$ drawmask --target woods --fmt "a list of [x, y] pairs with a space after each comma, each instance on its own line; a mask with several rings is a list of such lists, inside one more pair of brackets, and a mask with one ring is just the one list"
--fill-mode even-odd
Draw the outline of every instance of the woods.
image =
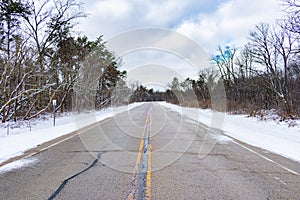
[[215, 70], [204, 70], [200, 72], [198, 80], [192, 80], [188, 78], [180, 83], [174, 78], [171, 88], [178, 88], [184, 97], [192, 88], [197, 97], [197, 101], [194, 106], [206, 107], [210, 104], [209, 95], [209, 87], [207, 83], [212, 76], [216, 76], [220, 77], [224, 84], [227, 98], [227, 109], [230, 111], [246, 113], [250, 114], [264, 110], [276, 109], [283, 118], [290, 118], [299, 117], [300, 113], [300, 51], [299, 23], [300, 21], [300, 5], [297, 1], [289, 0], [285, 0], [284, 5], [286, 9], [286, 18], [278, 20], [276, 26], [272, 26], [266, 23], [259, 23], [249, 34], [248, 41], [243, 47], [233, 47], [231, 46], [219, 47], [216, 55], [210, 56]]
[[101, 98], [97, 100], [97, 105], [102, 105], [101, 103], [110, 97], [110, 89], [125, 73], [118, 70], [119, 65], [114, 55], [107, 50], [101, 35], [96, 41], [89, 41], [87, 37], [79, 37], [74, 33], [73, 29], [76, 24], [78, 19], [86, 16], [82, 11], [81, 4], [74, 0], [49, 0], [37, 1], [3, 0], [0, 4], [1, 8], [0, 27], [1, 25], [0, 40], [0, 71], [1, 75], [0, 80], [0, 104], [1, 120], [3, 123], [9, 120], [28, 119], [33, 118], [45, 112], [51, 112], [52, 108], [52, 100], [56, 99], [58, 104], [56, 109], [62, 112], [72, 110], [72, 102], [73, 88], [74, 84], [79, 77], [79, 71], [83, 62], [92, 54], [97, 54], [102, 64], [106, 66], [102, 76], [99, 75], [99, 84], [101, 78], [101, 86], [99, 85], [98, 90], [101, 88]]
[[300, 22], [300, 5], [299, 1], [291, 0], [282, 1], [285, 14], [284, 19], [278, 19], [276, 25], [272, 25], [265, 23], [257, 24], [249, 34], [247, 43], [242, 46], [237, 47], [233, 46], [218, 47], [216, 55], [211, 55], [212, 67], [199, 72], [198, 79], [194, 80], [190, 78], [180, 81], [176, 76], [170, 84], [170, 89], [160, 96], [162, 100], [186, 106], [191, 106], [207, 108], [212, 106], [211, 83], [222, 81], [225, 87], [227, 106], [227, 111], [238, 113], [246, 113], [252, 115], [256, 115], [265, 110], [275, 109], [282, 118], [295, 118], [300, 116]]
[[64, 112], [84, 109], [81, 104], [84, 100], [87, 107], [97, 109], [110, 105], [113, 100], [114, 105], [119, 105], [139, 101], [165, 101], [186, 106], [195, 106], [207, 108], [212, 106], [212, 98], [213, 86], [222, 81], [226, 92], [227, 110], [235, 112], [252, 114], [264, 110], [276, 109], [283, 118], [300, 117], [300, 2], [293, 0], [282, 0], [285, 15], [284, 19], [279, 19], [276, 25], [264, 23], [257, 24], [249, 34], [247, 43], [242, 46], [219, 46], [216, 53], [211, 56], [212, 68], [199, 71], [197, 79], [188, 78], [180, 81], [176, 76], [171, 83], [168, 90], [158, 92], [140, 85], [128, 86], [125, 80], [127, 72], [119, 70], [123, 61], [107, 49], [101, 35], [96, 40], [92, 41], [85, 36], [78, 36], [73, 29], [79, 19], [86, 16], [80, 3], [75, 0], [45, 0], [41, 1], [1, 0], [0, 5], [1, 9], [0, 16], [0, 118], [3, 123], [7, 121], [27, 120], [52, 111], [52, 100], [57, 99], [56, 111]]

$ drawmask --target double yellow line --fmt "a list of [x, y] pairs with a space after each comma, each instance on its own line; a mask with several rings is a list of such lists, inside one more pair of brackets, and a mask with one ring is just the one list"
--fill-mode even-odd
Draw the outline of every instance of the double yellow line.
[[[148, 165], [146, 179], [146, 187], [145, 198], [146, 200], [150, 200], [151, 198], [151, 155], [152, 149], [150, 133], [151, 133], [151, 116], [149, 116], [150, 120], [149, 123], [148, 132], [149, 130], [148, 135]], [[148, 119], [148, 117], [146, 118]]]
[[[145, 183], [145, 188], [146, 186], [145, 192], [145, 196], [144, 196], [146, 200], [150, 200], [151, 198], [151, 155], [152, 147], [150, 139], [151, 127], [151, 115], [147, 116], [144, 128], [144, 133], [140, 143], [139, 149], [135, 166], [134, 175], [135, 180], [135, 184], [138, 188], [138, 183], [137, 178], [139, 177], [135, 176], [139, 173], [139, 166], [142, 156], [144, 147], [146, 131], [148, 131], [148, 147], [147, 145], [148, 150], [147, 165], [148, 166], [147, 171]], [[134, 196], [137, 191], [136, 187], [135, 189], [131, 189], [131, 190], [127, 198], [129, 200], [135, 199], [134, 198]]]

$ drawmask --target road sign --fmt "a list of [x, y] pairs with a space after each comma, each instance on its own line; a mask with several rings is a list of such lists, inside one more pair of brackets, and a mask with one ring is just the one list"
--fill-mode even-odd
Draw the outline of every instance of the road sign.
[[56, 106], [56, 100], [55, 98], [52, 102], [54, 107]]

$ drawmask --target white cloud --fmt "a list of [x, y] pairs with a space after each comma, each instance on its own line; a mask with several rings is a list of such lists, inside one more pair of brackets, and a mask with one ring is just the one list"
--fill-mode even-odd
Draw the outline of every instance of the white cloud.
[[256, 2], [247, 0], [232, 0], [222, 4], [221, 4], [215, 12], [208, 14], [199, 14], [197, 18], [193, 20], [186, 20], [177, 27], [177, 31], [190, 37], [196, 41], [205, 49], [210, 52], [214, 52], [218, 45], [225, 45], [228, 43], [235, 45], [239, 45], [246, 41], [249, 31], [254, 28], [255, 25], [261, 22], [275, 23], [276, 18], [280, 17], [281, 12], [279, 2], [272, 0], [261, 0]]
[[121, 0], [104, 0], [100, 1], [96, 1], [94, 6], [91, 10], [90, 13], [95, 16], [99, 16], [111, 18], [122, 19], [122, 17], [125, 17], [129, 15], [132, 10], [132, 7], [129, 2]]
[[[229, 43], [236, 46], [243, 44], [246, 40], [250, 30], [257, 24], [263, 21], [272, 23], [281, 15], [280, 1], [274, 0], [200, 0], [167, 0], [163, 1], [159, 0], [90, 0], [85, 0], [86, 4], [85, 9], [90, 15], [80, 23], [79, 30], [93, 40], [101, 35], [107, 40], [120, 33], [129, 30], [144, 27], [152, 27], [165, 28], [177, 31], [187, 36], [196, 42], [209, 53], [214, 53], [219, 45], [223, 46]], [[159, 66], [163, 65], [181, 75], [182, 77], [193, 76], [197, 73], [190, 65], [183, 60], [173, 55], [169, 55], [159, 52], [156, 54], [152, 52], [145, 52], [139, 53], [135, 52], [124, 57], [124, 69], [133, 72], [134, 67], [152, 64]], [[146, 75], [150, 76], [151, 73], [136, 75], [142, 70], [138, 70], [131, 74], [142, 82]], [[160, 75], [159, 77], [164, 77], [169, 81], [170, 77], [166, 75], [164, 70], [159, 71], [157, 66], [152, 72]], [[178, 40], [174, 39], [169, 45], [171, 47], [179, 46], [184, 47]], [[146, 40], [151, 36], [138, 35], [137, 37]], [[124, 46], [129, 45], [134, 39], [125, 43]], [[152, 73], [151, 77], [155, 77]]]
[[178, 0], [167, 0], [163, 1], [159, 0], [142, 0], [144, 1], [136, 0], [85, 0], [85, 11], [89, 14], [87, 18], [81, 20], [80, 24], [76, 29], [89, 37], [89, 38], [94, 39], [102, 34], [107, 39], [121, 32], [142, 27], [150, 27], [173, 28], [183, 21], [188, 19], [200, 12], [206, 12], [215, 9], [220, 1], [225, 1], [223, 0], [214, 0], [213, 2], [210, 0], [184, 0], [186, 1]]
[[174, 19], [178, 18], [185, 9], [187, 5], [187, 1], [179, 1], [169, 0], [167, 1], [161, 1], [158, 3], [153, 3], [153, 1], [146, 1], [146, 5], [147, 11], [145, 14], [144, 18], [146, 23], [158, 26], [165, 25], [163, 26], [170, 24]]
[[[124, 58], [124, 67], [126, 67], [130, 81], [139, 80], [141, 83], [150, 82], [149, 78], [156, 82], [160, 79], [159, 83], [170, 83], [175, 76], [182, 80], [187, 77], [190, 76], [196, 77], [198, 73], [199, 69], [197, 69], [190, 63], [183, 59], [177, 55], [165, 51], [159, 50], [160, 51], [155, 50], [151, 50], [143, 50], [132, 52], [131, 54], [127, 54]], [[159, 66], [165, 66], [159, 70]], [[144, 78], [148, 75], [148, 79]]]

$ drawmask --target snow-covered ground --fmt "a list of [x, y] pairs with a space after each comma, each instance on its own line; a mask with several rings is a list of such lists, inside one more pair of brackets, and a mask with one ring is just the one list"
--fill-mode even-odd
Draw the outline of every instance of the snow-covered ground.
[[[272, 120], [263, 120], [245, 115], [235, 115], [215, 113], [209, 109], [185, 108], [164, 102], [158, 102], [167, 109], [181, 113], [192, 119], [211, 127], [218, 127], [220, 124], [226, 135], [235, 138], [248, 144], [262, 148], [300, 162], [300, 121], [294, 121], [293, 124], [297, 124], [290, 128], [287, 123], [282, 123]], [[135, 103], [129, 105], [116, 108], [110, 108], [91, 113], [87, 113], [79, 115], [75, 115], [71, 113], [57, 117], [55, 127], [53, 127], [53, 118], [51, 115], [38, 119], [33, 120], [29, 122], [21, 122], [17, 124], [12, 123], [0, 124], [0, 163], [11, 158], [22, 154], [26, 151], [43, 143], [72, 132], [89, 125], [97, 121], [100, 121], [113, 116], [116, 114], [141, 105], [142, 103]], [[28, 165], [35, 161], [31, 159], [23, 159], [4, 166], [0, 168], [0, 173], [16, 168]], [[231, 139], [225, 136], [221, 136], [217, 139], [221, 142], [226, 142]], [[7, 125], [10, 125], [8, 133]]]
[[34, 158], [26, 158], [28, 159], [23, 159], [17, 160], [13, 162], [7, 164], [1, 167], [0, 168], [0, 173], [4, 173], [9, 171], [23, 167], [29, 166], [33, 164], [38, 160]]
[[[224, 114], [224, 123], [222, 123], [222, 114], [215, 113], [209, 109], [185, 108], [176, 105], [170, 104], [163, 102], [159, 103], [166, 108], [180, 113], [192, 119], [200, 122], [208, 126], [213, 126], [220, 125], [216, 120], [221, 120], [221, 125], [224, 134], [244, 142], [251, 145], [262, 148], [300, 162], [300, 120], [293, 120], [293, 127], [290, 127], [290, 123], [284, 122], [280, 122], [277, 120], [273, 120], [271, 116], [270, 119], [266, 119], [262, 120], [255, 117], [250, 117], [246, 115], [238, 115]], [[217, 116], [214, 121], [212, 116]]]
[[[8, 123], [0, 125], [0, 163], [4, 162], [10, 158], [20, 155], [22, 155], [25, 151], [35, 147], [43, 143], [54, 139], [61, 136], [75, 131], [82, 127], [87, 126], [91, 124], [105, 119], [111, 117], [116, 114], [124, 111], [138, 106], [143, 103], [135, 103], [127, 106], [123, 106], [115, 108], [110, 108], [104, 109], [100, 111], [87, 113], [78, 115], [71, 113], [56, 117], [56, 127], [53, 126], [53, 117], [50, 115], [46, 115], [41, 118], [28, 121], [23, 121], [17, 123]], [[23, 162], [14, 162], [14, 164], [0, 168], [0, 171], [5, 171], [22, 165], [27, 163], [27, 160], [23, 160]]]

